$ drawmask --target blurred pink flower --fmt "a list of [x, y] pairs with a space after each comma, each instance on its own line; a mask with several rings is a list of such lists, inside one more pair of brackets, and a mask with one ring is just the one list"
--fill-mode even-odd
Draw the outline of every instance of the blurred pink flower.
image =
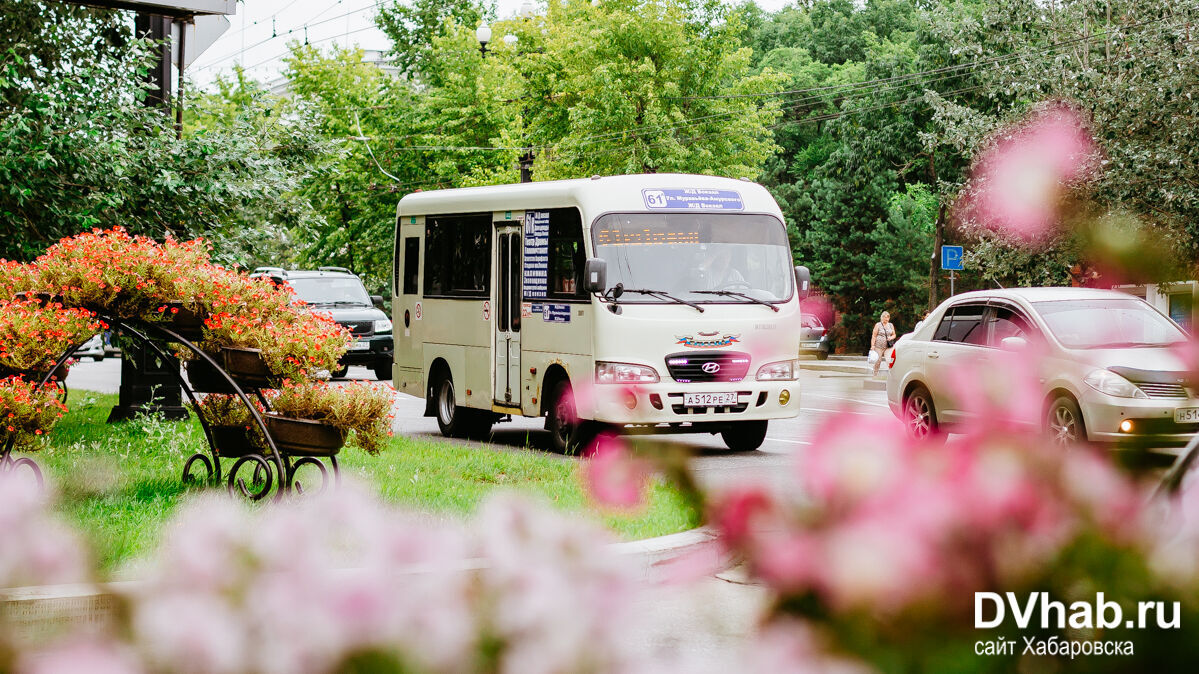
[[963, 205], [968, 218], [987, 228], [1008, 234], [1019, 241], [1030, 242], [1040, 239], [1058, 225], [1060, 201], [1065, 190], [1085, 177], [1097, 160], [1098, 149], [1081, 115], [1071, 107], [1058, 103], [1040, 107], [1019, 124], [997, 133], [975, 162], [971, 184]]
[[1044, 399], [1041, 373], [1046, 353], [1044, 345], [1037, 342], [1030, 342], [1019, 352], [997, 349], [984, 349], [978, 354], [956, 360], [949, 373], [948, 388], [956, 407], [971, 417], [971, 423], [963, 427], [967, 433], [982, 434], [1013, 431], [1039, 431], [1041, 425]]
[[587, 459], [582, 463], [580, 468], [584, 483], [590, 496], [601, 506], [616, 509], [636, 509], [644, 506], [651, 473], [647, 462], [635, 456], [624, 439], [616, 434], [601, 434], [589, 448]]
[[725, 491], [717, 496], [709, 519], [729, 547], [739, 547], [747, 542], [752, 532], [775, 520], [776, 512], [776, 505], [766, 488], [760, 485], [739, 485]]
[[0, 588], [24, 585], [43, 585], [85, 581], [89, 579], [87, 558], [82, 543], [75, 534], [48, 512], [47, 505], [50, 496], [24, 471], [13, 473], [0, 473], [0, 583]]
[[128, 647], [113, 641], [101, 640], [95, 637], [75, 637], [64, 643], [55, 645], [47, 650], [28, 654], [17, 663], [16, 674], [138, 674], [144, 671], [135, 654]]
[[865, 674], [875, 671], [864, 663], [831, 653], [817, 629], [809, 623], [793, 619], [781, 619], [767, 624], [747, 644], [740, 671], [750, 674]]

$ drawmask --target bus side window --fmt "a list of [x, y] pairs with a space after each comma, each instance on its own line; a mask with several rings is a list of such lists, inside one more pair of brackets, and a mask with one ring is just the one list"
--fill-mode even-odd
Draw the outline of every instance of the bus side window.
[[419, 237], [407, 237], [404, 241], [403, 276], [403, 294], [408, 295], [418, 294], [419, 267]]
[[582, 284], [582, 275], [585, 262], [585, 250], [582, 235], [581, 218], [577, 208], [563, 208], [550, 210], [548, 253], [549, 257], [547, 288], [547, 293], [550, 298], [561, 299], [586, 299], [587, 295]]
[[493, 226], [490, 213], [476, 214], [433, 216], [427, 218], [425, 232], [424, 297], [453, 297], [487, 299], [490, 295], [490, 288]]

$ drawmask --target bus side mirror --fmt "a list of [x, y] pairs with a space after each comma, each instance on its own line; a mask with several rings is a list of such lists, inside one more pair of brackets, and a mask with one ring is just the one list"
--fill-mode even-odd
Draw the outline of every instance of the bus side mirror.
[[810, 290], [810, 270], [805, 266], [795, 266], [796, 283], [798, 298], [802, 300], [808, 297]]
[[590, 294], [602, 294], [606, 289], [606, 261], [599, 258], [588, 258], [585, 264], [585, 290]]

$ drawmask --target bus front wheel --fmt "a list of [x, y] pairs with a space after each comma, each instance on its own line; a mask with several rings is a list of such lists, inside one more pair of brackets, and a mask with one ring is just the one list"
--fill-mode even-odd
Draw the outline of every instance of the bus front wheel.
[[559, 453], [567, 453], [577, 444], [578, 438], [579, 420], [573, 394], [573, 390], [568, 381], [560, 381], [554, 386], [552, 398], [547, 411], [546, 430], [550, 432], [552, 449]]
[[763, 443], [767, 434], [768, 422], [764, 421], [750, 421], [738, 422], [731, 428], [721, 432], [721, 436], [728, 448], [733, 451], [752, 451], [758, 449]]

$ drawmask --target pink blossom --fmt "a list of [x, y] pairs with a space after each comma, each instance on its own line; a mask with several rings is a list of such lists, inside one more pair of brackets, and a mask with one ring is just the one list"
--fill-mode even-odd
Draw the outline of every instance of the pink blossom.
[[635, 509], [644, 507], [650, 478], [650, 469], [647, 462], [633, 455], [627, 443], [619, 436], [611, 434], [601, 434], [589, 449], [587, 458], [581, 466], [583, 480], [588, 492], [595, 501], [604, 507], [618, 509]]
[[145, 671], [132, 651], [127, 647], [112, 641], [98, 639], [94, 637], [76, 637], [62, 644], [57, 644], [48, 650], [29, 654], [18, 662], [16, 670], [19, 674], [75, 674], [83, 672], [90, 674], [138, 674]]
[[988, 228], [1008, 234], [1018, 241], [1031, 242], [1043, 238], [1059, 223], [1059, 203], [1064, 191], [1085, 177], [1097, 159], [1097, 148], [1081, 116], [1071, 107], [1061, 104], [1040, 107], [1024, 121], [997, 134], [976, 161], [968, 195], [963, 204], [967, 218]]

